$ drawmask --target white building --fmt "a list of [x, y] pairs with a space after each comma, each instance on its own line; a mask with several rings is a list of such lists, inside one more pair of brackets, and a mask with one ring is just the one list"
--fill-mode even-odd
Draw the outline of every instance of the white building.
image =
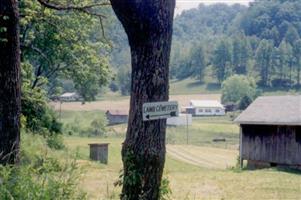
[[178, 126], [191, 125], [192, 123], [192, 115], [190, 114], [179, 114], [179, 116], [175, 117], [168, 118], [167, 121], [167, 125], [172, 126]]
[[214, 100], [191, 100], [189, 106], [187, 107], [185, 107], [186, 111], [186, 113], [191, 114], [194, 116], [221, 116], [225, 115], [225, 109], [223, 105], [218, 101]]
[[76, 93], [65, 93], [63, 94], [59, 97], [60, 101], [76, 101], [80, 100], [80, 96]]

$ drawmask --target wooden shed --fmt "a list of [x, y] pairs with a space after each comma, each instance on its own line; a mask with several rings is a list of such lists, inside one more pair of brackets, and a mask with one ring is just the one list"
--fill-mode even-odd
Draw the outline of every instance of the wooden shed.
[[120, 124], [127, 123], [128, 121], [128, 111], [122, 110], [107, 110], [106, 115], [108, 122], [109, 125]]
[[301, 96], [267, 96], [257, 98], [244, 112], [235, 119], [236, 123], [240, 124], [240, 154], [241, 164], [242, 166], [243, 160], [247, 160], [249, 165], [254, 167], [271, 166], [288, 166], [301, 169]]

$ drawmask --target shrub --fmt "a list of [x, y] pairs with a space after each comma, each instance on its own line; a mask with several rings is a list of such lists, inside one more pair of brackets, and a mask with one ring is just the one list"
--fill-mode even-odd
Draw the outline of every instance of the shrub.
[[171, 199], [171, 196], [172, 192], [170, 186], [170, 182], [167, 176], [164, 176], [161, 181], [160, 191], [160, 195], [159, 199], [162, 200], [167, 200]]
[[[222, 84], [222, 102], [225, 104], [229, 103], [240, 104], [240, 103], [246, 105], [247, 103], [251, 103], [259, 94], [255, 81], [255, 80], [242, 75], [235, 75], [226, 79]], [[242, 99], [245, 98], [244, 100]]]
[[112, 81], [109, 86], [109, 87], [112, 92], [116, 92], [120, 89], [119, 88], [116, 82], [114, 81]]
[[60, 135], [50, 135], [52, 136], [48, 136], [46, 141], [49, 148], [50, 147], [51, 149], [60, 150], [65, 148], [65, 146], [63, 142], [63, 137]]
[[[22, 128], [27, 129], [29, 132], [46, 136], [48, 135], [61, 133], [62, 124], [57, 121], [57, 117], [54, 111], [49, 107], [48, 102], [47, 94], [46, 90], [41, 87], [33, 87], [34, 83], [34, 69], [32, 65], [28, 63], [22, 63], [22, 71], [21, 69], [22, 77], [22, 87], [21, 89], [22, 93], [21, 98], [22, 114], [22, 118], [21, 122]], [[48, 81], [46, 79], [41, 77], [39, 80], [39, 84], [44, 84]]]
[[[21, 160], [19, 166], [4, 166], [0, 165], [0, 200], [12, 199], [51, 200], [53, 199], [60, 200], [86, 199], [86, 194], [79, 190], [78, 185], [81, 172], [75, 160], [66, 159], [62, 159], [61, 156], [47, 147], [45, 139], [39, 135], [27, 134], [21, 133], [22, 141], [20, 158]], [[57, 159], [58, 155], [61, 159]]]
[[92, 135], [97, 136], [103, 136], [105, 134], [106, 130], [106, 120], [101, 118], [96, 118], [98, 119], [94, 119], [91, 123]]
[[286, 88], [290, 87], [295, 83], [291, 80], [287, 79], [281, 79], [277, 78], [275, 79], [274, 79], [271, 81], [272, 87], [280, 88], [283, 87], [281, 88]]
[[39, 200], [41, 199], [46, 200], [59, 199], [63, 200], [72, 199], [85, 199], [86, 195], [78, 190], [77, 185], [78, 180], [79, 176], [77, 167], [75, 163], [67, 163], [63, 166], [59, 166], [58, 161], [51, 159], [43, 158], [40, 164], [35, 166], [31, 165], [11, 166], [0, 166], [0, 199], [26, 199]]
[[117, 79], [119, 84], [119, 88], [122, 95], [128, 95], [130, 94], [131, 86], [131, 73], [130, 66], [125, 66], [120, 68], [117, 74]]
[[245, 109], [252, 103], [252, 99], [248, 96], [245, 96], [240, 100], [239, 105], [240, 106], [238, 106], [240, 110], [244, 110]]
[[48, 106], [45, 91], [39, 88], [32, 89], [29, 83], [25, 82], [22, 86], [22, 96], [21, 100], [22, 108], [22, 114], [24, 118], [23, 122], [23, 126], [31, 132], [36, 134], [40, 134], [45, 136], [53, 134], [57, 134], [61, 133], [62, 129], [62, 124], [57, 121], [57, 117], [55, 112]]

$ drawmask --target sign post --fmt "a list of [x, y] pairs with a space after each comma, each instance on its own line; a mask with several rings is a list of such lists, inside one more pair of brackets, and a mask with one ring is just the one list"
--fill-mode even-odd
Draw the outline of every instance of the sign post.
[[178, 102], [174, 101], [170, 101], [168, 102], [160, 102], [144, 103], [143, 106], [143, 121], [148, 121], [152, 120], [165, 119], [167, 118], [179, 116], [179, 109]]

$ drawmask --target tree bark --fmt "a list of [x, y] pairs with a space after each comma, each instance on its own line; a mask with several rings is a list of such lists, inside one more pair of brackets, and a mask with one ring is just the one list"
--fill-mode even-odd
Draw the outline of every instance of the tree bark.
[[0, 71], [0, 164], [14, 164], [18, 162], [19, 145], [20, 137], [20, 96], [20, 56], [19, 33], [19, 21], [18, 4], [17, 0], [1, 0], [0, 3]]
[[121, 199], [148, 199], [159, 199], [159, 191], [165, 160], [165, 144], [166, 120], [142, 121], [142, 105], [146, 102], [168, 101], [168, 96], [169, 84], [168, 80], [169, 74], [169, 63], [172, 33], [172, 28], [175, 0], [151, 0], [147, 1], [135, 0], [111, 0], [113, 9], [126, 31], [131, 49], [132, 73], [131, 90], [130, 109], [127, 133], [126, 138], [123, 144], [122, 155], [124, 170], [123, 186]]

